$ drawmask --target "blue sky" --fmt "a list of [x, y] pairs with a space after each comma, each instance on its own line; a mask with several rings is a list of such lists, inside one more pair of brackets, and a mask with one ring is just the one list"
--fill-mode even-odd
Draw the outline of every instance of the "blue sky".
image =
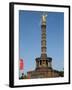
[[[20, 58], [22, 58], [24, 61], [24, 73], [26, 74], [27, 71], [34, 70], [35, 68], [35, 58], [40, 57], [41, 55], [41, 17], [43, 13], [44, 12], [34, 11], [21, 11], [23, 10], [19, 11], [19, 42], [20, 42], [19, 46]], [[63, 70], [64, 66], [64, 13], [60, 12], [47, 12], [47, 26], [46, 30], [47, 38], [46, 37], [47, 43], [47, 53], [48, 57], [52, 57], [53, 60], [52, 61], [53, 68], [57, 70]]]

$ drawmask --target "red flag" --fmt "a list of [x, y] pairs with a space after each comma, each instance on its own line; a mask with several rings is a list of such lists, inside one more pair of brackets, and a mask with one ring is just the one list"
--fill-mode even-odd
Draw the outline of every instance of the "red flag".
[[20, 70], [23, 70], [24, 66], [24, 64], [23, 59], [20, 59]]

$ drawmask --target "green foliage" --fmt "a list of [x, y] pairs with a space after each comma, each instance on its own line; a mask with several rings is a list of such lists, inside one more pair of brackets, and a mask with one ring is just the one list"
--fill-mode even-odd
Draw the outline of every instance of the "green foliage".
[[27, 75], [24, 75], [24, 79], [27, 79], [28, 78]]
[[64, 77], [64, 71], [59, 71], [59, 76]]

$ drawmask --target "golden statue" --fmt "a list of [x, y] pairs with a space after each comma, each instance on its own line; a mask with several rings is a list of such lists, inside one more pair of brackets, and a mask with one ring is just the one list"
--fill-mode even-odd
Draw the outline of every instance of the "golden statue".
[[46, 22], [46, 20], [47, 14], [43, 15], [42, 16], [42, 22]]

